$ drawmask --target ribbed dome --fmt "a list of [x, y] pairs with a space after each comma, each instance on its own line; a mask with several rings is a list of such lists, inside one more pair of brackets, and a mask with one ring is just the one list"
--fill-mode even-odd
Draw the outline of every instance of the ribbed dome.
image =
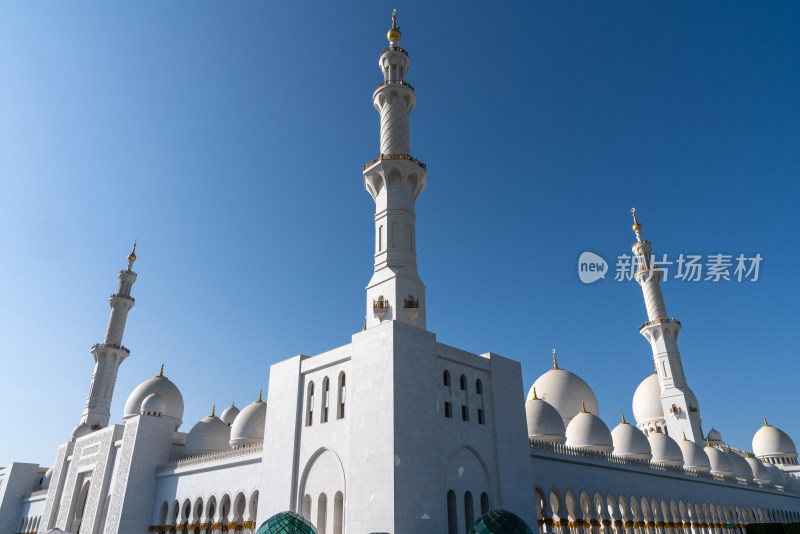
[[649, 434], [648, 439], [652, 453], [652, 462], [666, 465], [679, 466], [683, 466], [684, 463], [682, 450], [676, 441], [667, 435], [657, 430]]
[[277, 514], [271, 517], [260, 526], [256, 534], [317, 534], [313, 524], [298, 514], [290, 511], [286, 511]]
[[797, 458], [797, 450], [792, 440], [785, 432], [774, 426], [767, 424], [763, 425], [755, 434], [752, 441], [753, 450], [756, 457], [782, 457]]
[[527, 401], [525, 405], [528, 432], [529, 438], [541, 441], [563, 443], [566, 441], [565, 426], [559, 412], [551, 405], [545, 401], [535, 396]]
[[161, 395], [154, 391], [143, 400], [141, 404], [140, 413], [143, 415], [162, 416], [166, 410], [166, 402]]
[[611, 434], [604, 422], [595, 414], [585, 411], [581, 411], [572, 419], [566, 429], [566, 445], [572, 447], [605, 452], [613, 452], [613, 442]]
[[175, 420], [176, 430], [181, 424], [184, 411], [184, 404], [182, 396], [178, 388], [166, 377], [162, 374], [146, 380], [136, 387], [127, 399], [124, 410], [123, 421], [140, 414], [142, 403], [147, 396], [157, 389], [159, 394], [164, 400], [166, 405], [161, 417]]
[[714, 447], [710, 446], [705, 446], [704, 451], [708, 457], [710, 465], [710, 470], [712, 474], [727, 476], [733, 476], [733, 466], [725, 453]]
[[74, 441], [82, 437], [91, 433], [91, 427], [86, 423], [81, 423], [74, 428], [71, 434], [71, 440]]
[[750, 466], [743, 457], [734, 452], [729, 447], [728, 449], [727, 456], [732, 466], [735, 477], [749, 480], [753, 480], [753, 473]]
[[537, 379], [530, 390], [527, 399], [532, 399], [534, 387], [539, 397], [550, 404], [558, 411], [562, 418], [565, 426], [569, 426], [570, 420], [579, 413], [582, 401], [587, 411], [599, 416], [599, 407], [594, 393], [585, 381], [575, 374], [559, 368], [555, 368], [548, 371]]
[[771, 484], [784, 486], [786, 482], [785, 480], [784, 473], [775, 465], [767, 463], [763, 464], [769, 475]]
[[636, 427], [624, 421], [616, 426], [611, 432], [613, 444], [614, 454], [621, 457], [645, 460], [650, 460], [652, 456], [650, 445], [646, 436]]
[[230, 450], [230, 443], [229, 445], [231, 428], [214, 414], [212, 409], [212, 415], [206, 417], [194, 425], [188, 435], [186, 440], [185, 451], [186, 455], [202, 454]]
[[531, 528], [517, 515], [502, 509], [496, 509], [488, 512], [480, 517], [470, 529], [469, 534], [532, 534]]
[[663, 407], [661, 403], [660, 388], [657, 374], [651, 374], [640, 383], [635, 392], [633, 398], [632, 407], [635, 419], [638, 425], [642, 425], [650, 421], [663, 418]]
[[241, 411], [236, 407], [234, 403], [232, 403], [231, 406], [227, 407], [222, 413], [220, 417], [221, 420], [230, 426], [232, 424], [236, 417]]
[[710, 431], [708, 432], [707, 439], [709, 442], [713, 442], [721, 444], [723, 443], [722, 438], [720, 432], [715, 429], [712, 427]]
[[230, 445], [236, 447], [249, 444], [262, 443], [264, 438], [265, 422], [267, 404], [259, 400], [243, 408], [235, 419], [230, 429]]
[[709, 472], [711, 468], [709, 459], [702, 447], [684, 437], [678, 444], [682, 454], [684, 463], [684, 468], [702, 472]]
[[765, 465], [759, 459], [752, 457], [746, 457], [745, 460], [750, 467], [752, 472], [753, 478], [756, 482], [766, 483], [770, 483], [771, 479], [770, 474]]

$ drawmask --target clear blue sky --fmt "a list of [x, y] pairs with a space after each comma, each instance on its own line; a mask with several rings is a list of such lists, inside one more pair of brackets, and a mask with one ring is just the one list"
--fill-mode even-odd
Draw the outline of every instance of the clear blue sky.
[[6, 3], [0, 9], [0, 237], [0, 352], [2, 363], [0, 465], [23, 460], [49, 465], [81, 415], [94, 365], [88, 348], [103, 338], [109, 309], [106, 302], [135, 237], [139, 242], [134, 306], [123, 341], [133, 352], [121, 368], [112, 407], [112, 420], [119, 421], [127, 394], [166, 361], [166, 374], [181, 388], [186, 404], [184, 432], [216, 406], [248, 404], [267, 385], [269, 365], [299, 353], [313, 355], [345, 343], [363, 324], [365, 288], [372, 271], [374, 203], [362, 186], [361, 165], [378, 155], [378, 116], [371, 104], [372, 90], [382, 79], [376, 64], [395, 6], [419, 102], [412, 116], [412, 154], [428, 164], [428, 188], [417, 202], [419, 270], [427, 286], [428, 326], [442, 342], [475, 352], [492, 351], [521, 361], [526, 389], [551, 366], [551, 348], [558, 348], [561, 367], [577, 372], [593, 387], [608, 426], [631, 414], [631, 394], [652, 369], [651, 349], [637, 329], [647, 318], [639, 286], [607, 279], [588, 286], [577, 280], [578, 254], [589, 249], [612, 261], [633, 243], [629, 210], [635, 206], [657, 253], [763, 255], [758, 283], [667, 282], [664, 289], [668, 312], [683, 322], [680, 346], [688, 379], [699, 399], [705, 431], [714, 426], [735, 446], [747, 448], [764, 415], [799, 441], [797, 336], [800, 108], [800, 53], [796, 31], [800, 7], [794, 2], [679, 2], [339, 3], [174, 1], [163, 3]]

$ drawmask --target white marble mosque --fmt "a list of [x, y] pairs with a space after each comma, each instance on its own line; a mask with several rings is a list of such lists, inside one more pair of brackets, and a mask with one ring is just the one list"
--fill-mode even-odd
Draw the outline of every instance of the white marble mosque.
[[313, 356], [298, 355], [264, 369], [265, 395], [240, 409], [232, 405], [185, 425], [182, 391], [162, 370], [129, 393], [121, 422], [110, 420], [116, 375], [132, 352], [122, 344], [129, 312], [133, 307], [135, 245], [110, 302], [111, 312], [104, 340], [90, 349], [94, 364], [87, 401], [74, 430], [57, 449], [51, 465], [12, 463], [0, 470], [0, 533], [42, 533], [55, 529], [84, 534], [204, 533], [252, 533], [271, 515], [284, 511], [300, 513], [324, 534], [466, 534], [479, 515], [491, 509], [508, 509], [544, 534], [744, 534], [749, 523], [797, 521], [800, 517], [800, 472], [795, 445], [788, 435], [766, 422], [755, 431], [750, 449], [730, 447], [714, 428], [704, 431], [699, 402], [684, 373], [677, 341], [682, 324], [668, 315], [660, 285], [661, 273], [651, 260], [652, 247], [634, 213], [635, 253], [640, 267], [635, 276], [642, 289], [648, 320], [638, 329], [652, 348], [655, 372], [631, 387], [634, 422], [623, 419], [610, 430], [591, 388], [577, 373], [559, 367], [554, 352], [552, 368], [536, 380], [525, 398], [520, 363], [493, 353], [474, 354], [443, 343], [426, 326], [425, 287], [417, 271], [415, 201], [427, 186], [426, 166], [410, 155], [409, 116], [417, 101], [413, 87], [405, 80], [411, 63], [393, 17], [388, 47], [380, 53], [378, 65], [384, 79], [375, 90], [371, 102], [380, 115], [380, 155], [363, 166], [363, 184], [375, 202], [374, 273], [366, 288], [366, 324], [347, 344]]

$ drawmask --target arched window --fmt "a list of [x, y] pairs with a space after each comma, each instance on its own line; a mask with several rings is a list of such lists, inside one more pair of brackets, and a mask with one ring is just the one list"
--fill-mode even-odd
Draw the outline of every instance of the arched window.
[[340, 372], [338, 380], [338, 397], [337, 418], [341, 419], [345, 417], [345, 409], [346, 389], [345, 372]]
[[313, 381], [309, 383], [307, 391], [307, 407], [306, 426], [311, 426], [313, 422], [313, 413], [314, 391], [314, 385]]
[[460, 389], [462, 390], [461, 399], [461, 411], [462, 421], [469, 421], [469, 403], [467, 387], [467, 380], [465, 375], [461, 375], [460, 380]]
[[307, 494], [303, 497], [302, 504], [302, 508], [301, 515], [307, 520], [311, 521], [311, 495]]
[[329, 388], [329, 380], [327, 376], [323, 379], [322, 394], [321, 422], [322, 423], [326, 423], [328, 420], [328, 410]]
[[444, 389], [443, 393], [444, 397], [444, 414], [446, 418], [452, 418], [452, 396], [450, 388], [451, 384], [450, 373], [446, 369], [443, 373], [443, 383]]
[[342, 534], [343, 518], [343, 495], [341, 491], [340, 491], [335, 494], [334, 503], [333, 530], [333, 534]]
[[327, 505], [327, 497], [325, 493], [321, 493], [318, 498], [317, 513], [317, 520], [316, 525], [318, 534], [326, 534]]
[[480, 379], [479, 378], [476, 382], [476, 393], [477, 395], [481, 395], [482, 393], [482, 383]]
[[447, 506], [448, 528], [448, 534], [459, 534], [458, 531], [457, 505], [455, 492], [451, 489], [447, 494]]
[[443, 374], [443, 385], [447, 387], [451, 386], [450, 385], [450, 375], [448, 371], [446, 369]]
[[462, 390], [466, 390], [466, 383], [467, 385], [466, 377], [463, 375], [461, 375], [460, 380], [460, 389]]
[[464, 506], [465, 520], [467, 529], [471, 529], [475, 522], [474, 513], [474, 507], [473, 498], [471, 492], [467, 491], [464, 496]]
[[484, 493], [481, 494], [481, 515], [485, 514], [489, 512], [489, 499], [488, 494], [484, 492]]
[[485, 424], [485, 415], [484, 400], [482, 394], [483, 389], [481, 380], [479, 378], [476, 382], [476, 392], [479, 397], [477, 415], [478, 413], [478, 423], [482, 425]]

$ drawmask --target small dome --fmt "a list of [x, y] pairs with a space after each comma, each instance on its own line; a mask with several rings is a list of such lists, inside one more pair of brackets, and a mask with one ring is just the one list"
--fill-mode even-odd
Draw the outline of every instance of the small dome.
[[710, 443], [722, 444], [723, 442], [720, 432], [715, 429], [712, 427], [710, 431], [708, 432], [707, 439]]
[[181, 424], [184, 410], [184, 404], [182, 396], [179, 390], [168, 378], [163, 375], [163, 365], [162, 372], [158, 375], [143, 382], [136, 387], [127, 399], [124, 409], [123, 421], [135, 416], [140, 415], [142, 403], [147, 396], [157, 389], [159, 394], [165, 402], [166, 406], [162, 413], [162, 417], [174, 420], [177, 429]]
[[726, 454], [713, 446], [707, 445], [704, 449], [704, 451], [708, 457], [710, 465], [710, 470], [712, 474], [724, 476], [734, 476], [733, 467]]
[[230, 429], [230, 446], [237, 447], [249, 444], [262, 443], [264, 438], [265, 421], [267, 405], [261, 399], [260, 393], [259, 400], [245, 407], [236, 417]]
[[786, 482], [784, 474], [776, 465], [767, 463], [763, 464], [769, 475], [771, 484], [776, 485], [784, 486]]
[[307, 520], [297, 513], [286, 511], [277, 514], [270, 518], [261, 525], [255, 534], [317, 534], [315, 527]]
[[735, 477], [747, 480], [753, 480], [753, 471], [749, 464], [745, 460], [745, 458], [734, 452], [728, 447], [727, 456], [731, 464], [733, 471]]
[[753, 478], [756, 482], [765, 483], [770, 483], [771, 479], [770, 474], [766, 467], [762, 461], [758, 459], [753, 457], [748, 456], [744, 458], [750, 467], [752, 472]]
[[569, 425], [571, 419], [579, 413], [582, 401], [587, 411], [599, 416], [599, 408], [597, 400], [593, 392], [586, 382], [574, 373], [556, 367], [545, 373], [536, 380], [528, 394], [527, 400], [533, 398], [534, 388], [539, 397], [554, 407], [562, 417], [565, 427]]
[[142, 415], [161, 416], [166, 412], [166, 403], [162, 396], [158, 394], [157, 390], [155, 390], [141, 402], [140, 412]]
[[550, 404], [534, 395], [534, 397], [528, 400], [525, 405], [527, 423], [529, 438], [541, 441], [550, 442], [563, 443], [566, 441], [565, 430], [565, 426], [559, 412]]
[[611, 431], [614, 453], [617, 456], [648, 461], [652, 458], [651, 448], [647, 438], [639, 429], [625, 421], [623, 416], [623, 421]]
[[86, 423], [81, 423], [74, 428], [71, 434], [71, 441], [74, 441], [78, 439], [91, 433], [91, 427]]
[[647, 437], [650, 444], [652, 453], [652, 462], [665, 465], [678, 466], [683, 466], [684, 463], [682, 450], [676, 441], [666, 434], [661, 432], [658, 428]]
[[46, 472], [45, 474], [45, 478], [49, 480], [50, 479], [52, 478], [52, 475], [54, 471], [54, 467], [50, 467]]
[[497, 509], [488, 512], [480, 517], [470, 529], [469, 534], [532, 534], [531, 528], [518, 516], [505, 510]]
[[638, 425], [643, 425], [651, 421], [659, 419], [663, 419], [663, 407], [661, 401], [661, 393], [657, 374], [653, 373], [643, 380], [637, 388], [633, 397], [632, 407], [634, 416]]
[[682, 440], [678, 441], [678, 445], [680, 448], [683, 458], [684, 464], [684, 468], [702, 472], [709, 472], [711, 468], [709, 459], [702, 447], [684, 437]]
[[236, 407], [234, 403], [232, 402], [231, 406], [227, 407], [222, 413], [220, 417], [221, 420], [230, 426], [234, 421], [236, 417], [241, 411]]
[[230, 449], [230, 438], [231, 428], [216, 416], [212, 408], [212, 414], [206, 417], [194, 425], [186, 438], [185, 453], [189, 455], [204, 454], [214, 452], [226, 451]]
[[760, 428], [755, 434], [752, 441], [752, 445], [755, 456], [759, 458], [768, 457], [782, 457], [797, 458], [797, 450], [791, 438], [784, 432], [778, 428], [768, 424], [765, 418], [765, 425]]
[[572, 447], [604, 452], [613, 452], [613, 442], [611, 434], [604, 422], [596, 415], [587, 411], [581, 411], [572, 419], [566, 429], [566, 445]]

